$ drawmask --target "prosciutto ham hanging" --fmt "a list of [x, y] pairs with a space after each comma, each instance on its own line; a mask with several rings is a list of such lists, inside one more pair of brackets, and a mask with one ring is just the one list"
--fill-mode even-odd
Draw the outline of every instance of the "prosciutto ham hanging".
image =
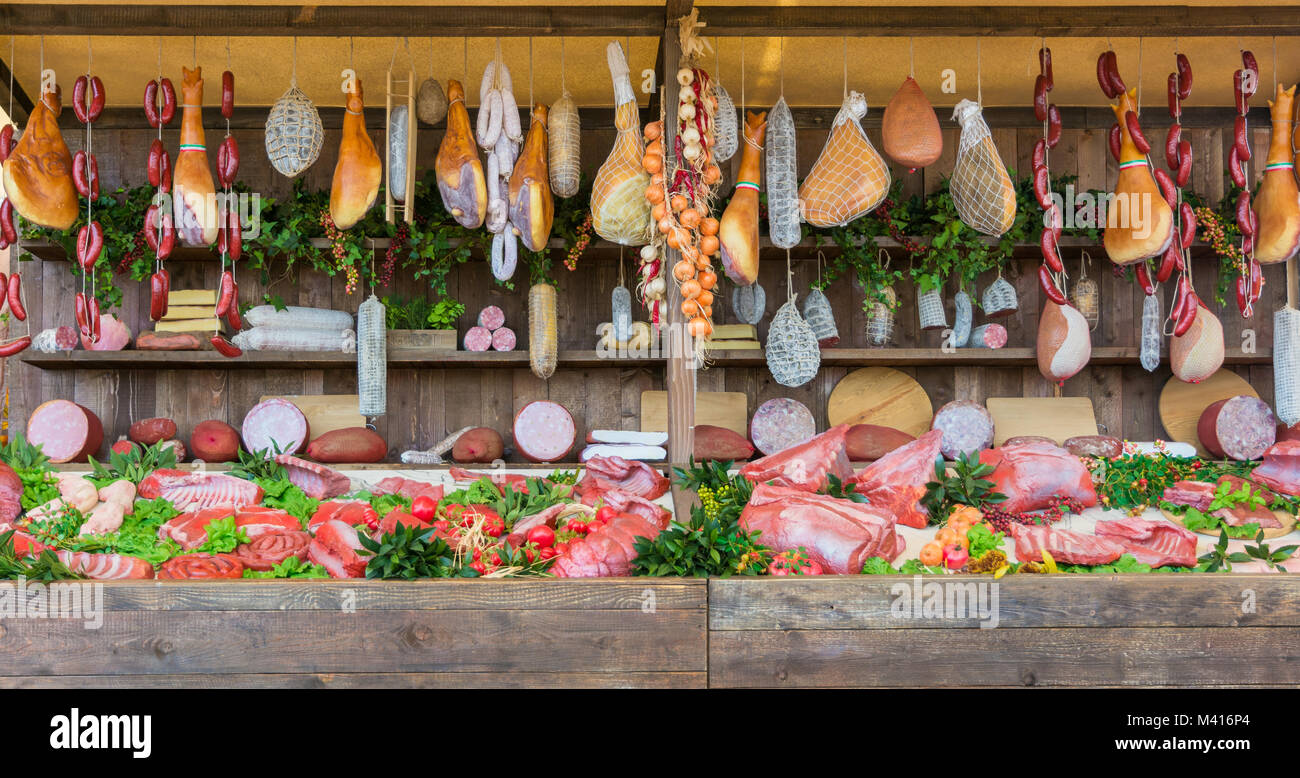
[[961, 126], [957, 155], [949, 186], [956, 210], [962, 222], [982, 233], [996, 237], [1006, 232], [1014, 222], [1016, 211], [1016, 200], [1014, 188], [982, 114], [982, 106], [975, 101], [962, 100], [955, 106], [954, 117]]
[[1117, 104], [1111, 107], [1117, 119], [1120, 137], [1119, 176], [1113, 196], [1110, 200], [1103, 240], [1108, 256], [1114, 264], [1125, 265], [1163, 254], [1172, 240], [1174, 231], [1172, 210], [1153, 177], [1145, 154], [1140, 151], [1130, 131], [1126, 115], [1137, 110], [1136, 96], [1137, 90], [1133, 88], [1119, 94]]
[[5, 193], [19, 214], [28, 221], [41, 226], [62, 230], [70, 229], [78, 217], [78, 200], [72, 177], [72, 158], [58, 127], [58, 118], [61, 113], [61, 91], [57, 85], [50, 91], [44, 92], [29, 116], [26, 127], [13, 150], [3, 164], [3, 180]]
[[1269, 101], [1272, 129], [1270, 144], [1263, 171], [1262, 182], [1254, 201], [1259, 223], [1254, 249], [1254, 259], [1264, 264], [1282, 262], [1294, 256], [1300, 247], [1300, 190], [1297, 186], [1291, 150], [1293, 124], [1292, 111], [1296, 87], [1285, 89], [1278, 83], [1274, 100]]
[[634, 245], [648, 243], [651, 233], [650, 205], [643, 196], [651, 178], [641, 165], [644, 154], [636, 97], [631, 82], [626, 57], [620, 44], [616, 40], [607, 46], [607, 60], [615, 92], [615, 123], [617, 135], [609, 156], [599, 169], [593, 183], [591, 202], [593, 229], [602, 238], [621, 245]]
[[436, 178], [444, 207], [462, 227], [475, 230], [483, 224], [487, 209], [487, 189], [482, 163], [478, 155], [471, 124], [465, 102], [464, 86], [458, 81], [450, 79], [448, 86], [447, 130], [439, 147], [435, 163]]
[[761, 157], [766, 126], [766, 112], [748, 112], [744, 129], [745, 143], [741, 158], [735, 192], [720, 221], [719, 234], [723, 270], [734, 283], [743, 286], [751, 285], [757, 280], [759, 263], [759, 193], [761, 181]]
[[554, 204], [549, 183], [547, 136], [547, 106], [538, 103], [534, 108], [528, 133], [521, 153], [508, 183], [509, 211], [509, 222], [525, 247], [532, 251], [539, 251], [547, 245], [553, 224]]
[[216, 242], [220, 225], [216, 206], [214, 182], [206, 153], [201, 111], [203, 96], [203, 81], [200, 66], [193, 69], [183, 68], [183, 107], [180, 146], [174, 171], [173, 217], [178, 235], [184, 244], [192, 246], [205, 246]]
[[821, 153], [799, 191], [800, 208], [803, 221], [818, 227], [842, 226], [872, 211], [888, 193], [891, 179], [888, 167], [865, 134], [859, 122], [867, 111], [867, 101], [861, 93], [849, 92], [833, 122], [831, 132]]
[[376, 199], [382, 175], [382, 162], [365, 127], [362, 86], [359, 77], [354, 77], [351, 90], [347, 94], [338, 161], [335, 168], [330, 197], [330, 215], [339, 230], [348, 230], [363, 218]]

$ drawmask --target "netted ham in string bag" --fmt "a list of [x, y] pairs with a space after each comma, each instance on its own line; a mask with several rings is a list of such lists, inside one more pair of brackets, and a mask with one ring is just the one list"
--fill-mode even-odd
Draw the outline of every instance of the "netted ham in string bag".
[[731, 158], [738, 149], [740, 140], [739, 133], [739, 117], [736, 105], [720, 81], [720, 63], [715, 40], [714, 93], [717, 103], [713, 120], [714, 130], [714, 145], [713, 150], [715, 161], [722, 162]]
[[294, 62], [290, 88], [278, 99], [269, 112], [265, 128], [265, 146], [268, 159], [276, 170], [286, 177], [294, 178], [301, 174], [317, 161], [323, 146], [323, 127], [318, 111], [310, 99], [298, 88], [296, 80], [296, 37], [294, 43]]
[[607, 59], [615, 94], [615, 123], [617, 135], [611, 152], [596, 174], [592, 189], [591, 208], [594, 231], [602, 238], [621, 245], [639, 245], [648, 242], [651, 232], [650, 205], [643, 194], [650, 183], [650, 176], [642, 167], [644, 152], [640, 130], [637, 100], [631, 83], [627, 61], [621, 45], [616, 40], [607, 46]]
[[980, 232], [995, 237], [1002, 235], [1012, 226], [1016, 213], [1016, 199], [1014, 187], [994, 143], [989, 129], [982, 116], [982, 107], [972, 100], [961, 100], [954, 109], [954, 119], [962, 126], [954, 169], [949, 182], [949, 189], [957, 212], [963, 223]]
[[999, 270], [999, 275], [983, 292], [981, 298], [981, 306], [987, 318], [1000, 318], [1014, 314], [1018, 309], [1018, 299], [1015, 287], [1001, 276]]
[[935, 330], [947, 328], [946, 313], [941, 295], [938, 289], [933, 289], [918, 294], [917, 302], [919, 325], [922, 330]]
[[897, 304], [897, 294], [891, 285], [881, 288], [879, 295], [881, 299], [872, 304], [866, 323], [866, 333], [869, 346], [878, 348], [888, 346], [892, 339], [895, 321], [894, 311]]
[[782, 96], [768, 114], [766, 135], [767, 151], [766, 167], [768, 196], [767, 203], [770, 240], [776, 247], [789, 249], [797, 245], [801, 237], [800, 216], [799, 212], [795, 128], [793, 117]]
[[834, 120], [830, 134], [822, 151], [799, 191], [800, 209], [804, 221], [818, 227], [842, 226], [874, 210], [888, 193], [891, 179], [888, 166], [867, 137], [859, 121], [867, 112], [867, 101], [860, 92], [848, 92]]
[[820, 349], [817, 338], [809, 324], [802, 318], [796, 305], [797, 296], [793, 296], [776, 312], [769, 329], [768, 339], [765, 346], [767, 365], [774, 379], [783, 386], [796, 387], [806, 384], [815, 377], [820, 365]]
[[580, 142], [581, 136], [580, 121], [577, 107], [565, 85], [565, 56], [564, 39], [561, 37], [561, 97], [551, 105], [547, 120], [550, 183], [553, 192], [557, 197], [566, 198], [574, 195], [578, 192], [580, 173]]
[[803, 309], [803, 317], [813, 332], [820, 346], [824, 348], [834, 347], [839, 341], [839, 337], [830, 302], [821, 290], [814, 288], [809, 293], [804, 302]]
[[357, 314], [357, 369], [358, 377], [359, 413], [368, 417], [383, 415], [386, 411], [386, 308], [373, 293], [359, 306]]
[[1274, 390], [1276, 414], [1278, 419], [1289, 427], [1300, 421], [1300, 311], [1289, 305], [1274, 313]]

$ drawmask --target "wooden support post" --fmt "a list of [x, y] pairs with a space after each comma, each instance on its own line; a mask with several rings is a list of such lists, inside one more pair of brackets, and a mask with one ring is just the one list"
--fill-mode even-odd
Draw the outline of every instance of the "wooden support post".
[[[681, 309], [682, 298], [675, 282], [670, 280], [668, 285], [666, 326], [663, 331], [663, 348], [666, 360], [665, 379], [668, 401], [669, 461], [672, 466], [685, 466], [692, 456], [696, 385], [694, 347], [687, 328], [687, 321]], [[659, 74], [662, 90], [666, 90], [673, 80], [681, 53], [676, 25], [670, 19], [663, 34], [661, 53], [662, 70]], [[675, 513], [679, 521], [689, 520], [691, 503], [696, 499], [695, 495], [674, 483], [672, 490]], [[675, 100], [672, 92], [662, 92], [661, 102], [670, 117], [664, 121], [664, 149], [673, 149], [677, 126], [671, 117]], [[665, 275], [681, 258], [680, 251], [665, 249]], [[666, 154], [664, 176], [671, 177], [671, 155]]]

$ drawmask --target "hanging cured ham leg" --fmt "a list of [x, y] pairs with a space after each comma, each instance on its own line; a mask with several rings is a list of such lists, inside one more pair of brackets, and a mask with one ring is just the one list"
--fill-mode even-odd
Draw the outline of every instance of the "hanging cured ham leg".
[[864, 95], [852, 91], [845, 98], [833, 122], [832, 130], [822, 151], [799, 191], [800, 211], [804, 221], [818, 227], [842, 226], [874, 209], [888, 193], [891, 179], [887, 165], [868, 139], [859, 121], [868, 111]]
[[942, 155], [943, 141], [938, 118], [934, 109], [915, 80], [908, 76], [887, 105], [882, 120], [883, 147], [886, 154], [896, 162], [912, 169], [922, 168], [934, 163]]
[[3, 179], [5, 194], [23, 218], [38, 225], [67, 231], [78, 217], [78, 199], [72, 176], [72, 158], [59, 130], [57, 121], [61, 111], [61, 92], [56, 85], [53, 90], [43, 94], [32, 111], [25, 129], [13, 150], [3, 165]]
[[619, 42], [611, 42], [607, 48], [607, 59], [615, 94], [615, 124], [617, 135], [611, 152], [598, 171], [592, 186], [591, 207], [593, 229], [602, 238], [623, 245], [632, 245], [646, 242], [651, 233], [651, 209], [643, 194], [652, 180], [641, 164], [645, 153], [640, 130], [638, 107], [625, 55]]
[[354, 90], [348, 91], [338, 160], [334, 173], [330, 198], [330, 214], [336, 226], [342, 230], [349, 229], [363, 218], [376, 199], [382, 176], [382, 162], [365, 127], [362, 85], [359, 78], [353, 80]]
[[[1136, 115], [1136, 87], [1120, 94], [1118, 104], [1112, 107], [1118, 122], [1120, 137], [1119, 178], [1108, 208], [1107, 222], [1103, 238], [1104, 245], [1112, 262], [1120, 266], [1163, 254], [1173, 237], [1173, 216], [1171, 207], [1153, 178], [1145, 154], [1139, 150], [1125, 116], [1131, 112]], [[1174, 188], [1170, 180], [1170, 193]]]
[[205, 246], [216, 242], [220, 225], [216, 204], [215, 187], [206, 153], [204, 131], [202, 123], [203, 80], [200, 66], [193, 69], [183, 68], [183, 110], [180, 145], [173, 176], [173, 214], [176, 230], [183, 243], [192, 246]]
[[1272, 124], [1272, 134], [1262, 180], [1255, 202], [1259, 223], [1255, 244], [1255, 260], [1265, 264], [1281, 262], [1293, 257], [1300, 246], [1300, 190], [1297, 186], [1291, 150], [1293, 122], [1292, 111], [1296, 86], [1286, 89], [1279, 83], [1274, 101], [1269, 101]]
[[547, 122], [548, 109], [545, 105], [539, 104], [534, 107], [529, 131], [508, 185], [509, 207], [509, 220], [525, 247], [532, 251], [538, 251], [545, 247], [549, 239], [553, 221], [554, 204], [549, 184]]
[[435, 164], [436, 176], [443, 205], [461, 226], [475, 230], [484, 223], [487, 207], [487, 190], [483, 167], [477, 152], [473, 131], [465, 104], [465, 91], [460, 81], [449, 80], [447, 92], [449, 103], [447, 118], [447, 130], [440, 145]]
[[748, 112], [746, 118], [744, 133], [745, 143], [741, 158], [735, 192], [720, 221], [719, 234], [722, 262], [725, 273], [735, 283], [746, 287], [757, 281], [759, 262], [759, 195], [761, 180], [761, 157], [766, 126], [766, 112]]

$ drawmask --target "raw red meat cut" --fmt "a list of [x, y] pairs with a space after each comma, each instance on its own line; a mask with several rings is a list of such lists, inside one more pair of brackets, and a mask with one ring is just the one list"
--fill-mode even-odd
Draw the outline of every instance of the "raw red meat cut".
[[309, 497], [319, 500], [332, 498], [350, 491], [350, 481], [347, 476], [327, 466], [309, 461], [287, 454], [282, 454], [275, 457], [276, 462], [284, 466], [290, 482], [299, 487]]
[[1197, 563], [1196, 549], [1197, 539], [1194, 533], [1164, 518], [1150, 519], [1139, 517], [1126, 517], [1121, 519], [1100, 521], [1096, 524], [1094, 531], [1097, 536], [1112, 540], [1118, 543], [1139, 562], [1154, 567], [1167, 566], [1195, 567]]
[[928, 523], [928, 512], [919, 502], [926, 492], [926, 484], [933, 480], [935, 463], [940, 454], [942, 435], [941, 430], [931, 430], [912, 442], [898, 448], [866, 467], [854, 477], [857, 492], [866, 496], [873, 507], [892, 517], [901, 525], [924, 529]]
[[261, 535], [238, 547], [235, 553], [237, 557], [246, 568], [261, 571], [271, 570], [274, 566], [293, 556], [304, 562], [308, 560], [308, 549], [312, 539], [309, 533], [301, 531], [281, 531]]
[[326, 501], [319, 505], [310, 520], [307, 528], [309, 532], [314, 533], [326, 522], [333, 520], [339, 520], [350, 526], [356, 526], [360, 525], [373, 526], [377, 525], [379, 521], [378, 514], [368, 501]]
[[617, 489], [650, 500], [655, 500], [667, 492], [671, 482], [655, 469], [641, 461], [629, 460], [616, 456], [607, 457], [593, 456], [587, 462], [583, 478], [577, 484], [578, 493], [585, 496], [589, 492], [603, 493], [612, 489]]
[[251, 540], [267, 534], [275, 534], [288, 531], [301, 531], [301, 524], [299, 520], [284, 510], [258, 506], [250, 506], [240, 509], [235, 515], [235, 521], [236, 527], [244, 531], [247, 537]]
[[[1120, 456], [1123, 452], [1123, 442], [1116, 438], [1102, 435], [1087, 435], [1071, 437], [1063, 442], [1062, 446], [1070, 453], [1079, 457], [1095, 457], [1114, 458]], [[1003, 445], [1008, 445], [1012, 442], [1008, 440]]]
[[433, 484], [428, 482], [396, 476], [392, 476], [382, 479], [369, 490], [374, 494], [396, 494], [411, 499], [421, 496], [428, 496], [436, 502], [442, 499], [444, 495], [444, 487], [440, 484]]
[[932, 428], [943, 432], [941, 450], [945, 457], [955, 460], [961, 454], [973, 455], [991, 446], [994, 439], [994, 423], [990, 414], [984, 406], [970, 401], [951, 401], [937, 411], [933, 420]]
[[765, 455], [775, 454], [786, 448], [806, 442], [816, 435], [816, 423], [811, 411], [801, 402], [788, 398], [773, 398], [759, 406], [750, 422], [749, 435], [755, 447]]
[[[448, 473], [457, 484], [465, 484], [474, 482], [485, 478], [499, 488], [510, 487], [516, 491], [523, 491], [527, 489], [527, 482], [532, 478], [540, 478], [540, 476], [529, 476], [518, 474], [510, 474], [497, 471], [488, 472], [474, 471], [456, 467], [450, 467]], [[553, 486], [552, 481], [542, 478], [542, 483], [548, 487]]]
[[223, 553], [219, 554], [196, 553], [175, 557], [163, 563], [158, 570], [157, 579], [237, 579], [242, 577], [243, 565], [234, 554]]
[[399, 526], [409, 526], [423, 529], [433, 527], [433, 525], [401, 510], [395, 509], [389, 511], [382, 519], [373, 534], [376, 539], [396, 531]]
[[900, 430], [885, 426], [866, 424], [857, 424], [849, 428], [846, 444], [849, 460], [856, 462], [877, 460], [894, 450], [915, 440], [914, 436]]
[[635, 514], [663, 529], [667, 527], [672, 517], [671, 512], [659, 505], [644, 498], [617, 489], [613, 489], [599, 494], [590, 493], [582, 498], [582, 503], [593, 507], [598, 504], [607, 505], [618, 512]]
[[833, 475], [843, 482], [853, 478], [853, 470], [847, 454], [846, 441], [849, 425], [841, 424], [801, 444], [792, 446], [744, 465], [738, 472], [752, 483], [771, 483], [775, 485], [809, 491], [818, 491], [828, 484], [829, 476]]
[[1200, 481], [1178, 481], [1165, 488], [1160, 500], [1175, 505], [1185, 505], [1193, 507], [1201, 511], [1208, 509], [1214, 497], [1217, 484]]
[[235, 509], [261, 502], [264, 492], [256, 483], [225, 474], [169, 469], [157, 469], [139, 483], [139, 496], [144, 499], [166, 498], [180, 510], [197, 509], [222, 505], [228, 505]]
[[897, 534], [893, 518], [878, 507], [785, 487], [758, 484], [741, 516], [739, 524], [747, 532], [761, 532], [760, 542], [778, 552], [804, 547], [812, 560], [820, 564], [828, 572], [836, 574], [858, 574], [869, 557], [877, 556], [891, 562], [903, 551], [905, 541]]
[[1022, 513], [1050, 507], [1059, 498], [1072, 498], [1078, 500], [1083, 508], [1097, 505], [1097, 497], [1089, 471], [1078, 457], [1055, 445], [1036, 443], [1016, 445], [984, 450], [979, 457], [981, 463], [994, 466], [994, 472], [986, 478], [994, 483], [993, 491], [1005, 494], [1008, 499], [997, 505], [998, 509], [1013, 513]]
[[1230, 526], [1241, 526], [1255, 522], [1260, 528], [1280, 528], [1282, 525], [1269, 507], [1276, 498], [1276, 494], [1264, 486], [1232, 475], [1224, 475], [1216, 483], [1216, 488], [1227, 482], [1232, 492], [1239, 492], [1244, 484], [1249, 484], [1250, 492], [1262, 497], [1265, 502], [1261, 505], [1238, 504], [1230, 508], [1225, 508], [1215, 511], [1213, 515], [1221, 519]]
[[1101, 565], [1113, 562], [1126, 552], [1124, 546], [1113, 540], [1068, 530], [1054, 529], [1046, 525], [1032, 526], [1013, 523], [1010, 529], [1014, 539], [1016, 559], [1020, 562], [1043, 562], [1042, 550], [1046, 549], [1056, 563], [1086, 565]]
[[[16, 529], [14, 529], [11, 539], [16, 556], [20, 557], [29, 556], [34, 556], [39, 554], [48, 547], [29, 534]], [[14, 528], [11, 527], [1, 527], [0, 534]]]
[[265, 451], [271, 454], [296, 453], [306, 444], [310, 437], [308, 421], [302, 411], [290, 401], [280, 398], [269, 398], [250, 409], [241, 423], [241, 435], [246, 449], [251, 452]]
[[1263, 462], [1252, 473], [1252, 480], [1278, 492], [1292, 496], [1300, 495], [1300, 440], [1284, 440], [1273, 445], [1263, 454]]
[[162, 540], [174, 540], [183, 550], [194, 550], [207, 541], [206, 528], [209, 523], [235, 515], [237, 511], [232, 505], [221, 505], [179, 515], [163, 523], [158, 530], [158, 537]]
[[353, 527], [339, 520], [329, 520], [320, 525], [309, 547], [309, 558], [311, 562], [322, 565], [333, 578], [364, 578], [367, 561], [356, 552], [363, 548]]
[[41, 404], [30, 414], [25, 435], [30, 444], [41, 446], [42, 452], [52, 463], [85, 462], [89, 456], [97, 452], [103, 441], [103, 428], [100, 420], [92, 411], [78, 404], [65, 400], [52, 400]]
[[629, 575], [631, 568], [631, 563], [637, 556], [634, 545], [638, 537], [655, 538], [663, 528], [635, 515], [617, 515], [604, 526], [570, 543], [567, 552], [557, 557], [549, 570], [556, 576], [564, 578], [611, 577]]
[[24, 489], [20, 478], [8, 464], [0, 463], [0, 525], [11, 523], [22, 512], [21, 499]]
[[130, 556], [112, 553], [73, 552], [61, 549], [55, 552], [59, 559], [72, 571], [97, 580], [144, 579], [154, 578], [154, 566], [145, 560]]
[[522, 407], [514, 419], [513, 430], [514, 442], [525, 457], [534, 462], [555, 462], [567, 455], [576, 441], [576, 426], [570, 412], [558, 403], [547, 401], [533, 401]]
[[693, 431], [694, 443], [694, 457], [697, 462], [712, 461], [733, 461], [750, 459], [754, 453], [754, 446], [743, 436], [727, 428], [701, 424], [695, 426]]

